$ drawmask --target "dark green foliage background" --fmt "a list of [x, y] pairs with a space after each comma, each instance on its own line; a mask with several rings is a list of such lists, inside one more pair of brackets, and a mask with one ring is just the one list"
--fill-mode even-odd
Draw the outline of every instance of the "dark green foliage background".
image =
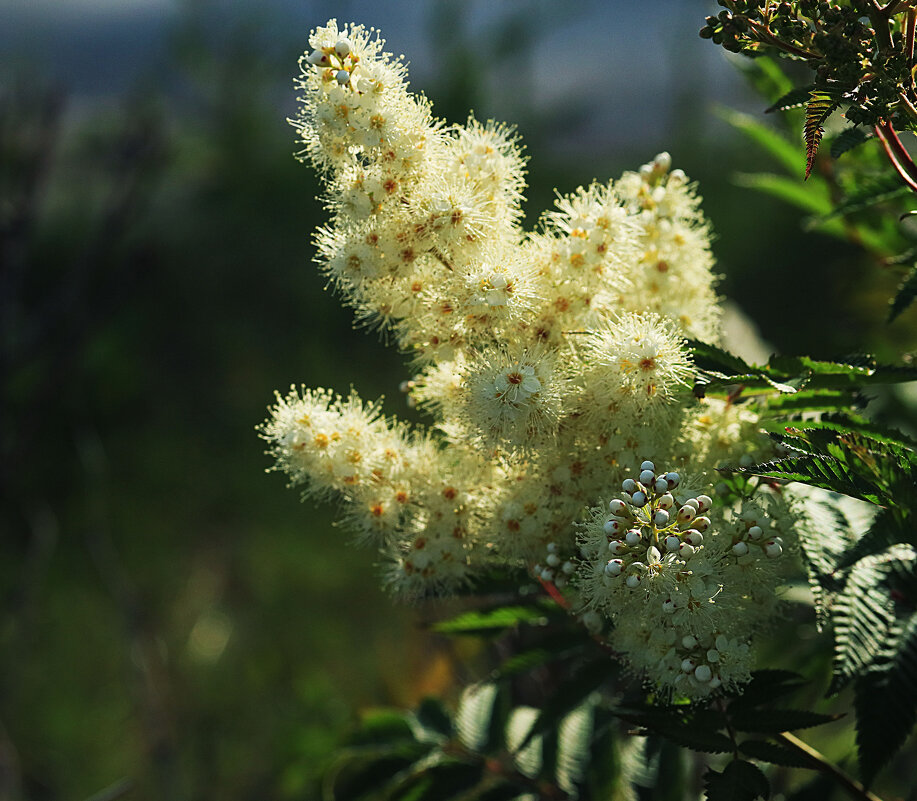
[[[139, 88], [115, 109], [65, 117], [67, 123], [36, 156], [20, 143], [47, 95], [41, 76], [4, 78], [2, 195], [19, 200], [24, 165], [47, 170], [42, 192], [24, 202], [32, 221], [24, 231], [3, 228], [3, 268], [24, 264], [21, 289], [5, 299], [0, 370], [0, 533], [3, 541], [0, 703], [0, 799], [80, 799], [109, 788], [133, 799], [281, 799], [314, 797], [319, 776], [361, 708], [384, 704], [413, 705], [427, 693], [452, 693], [457, 654], [473, 658], [476, 647], [420, 632], [415, 619], [428, 613], [395, 606], [379, 591], [371, 553], [351, 550], [346, 532], [332, 527], [333, 509], [302, 506], [279, 477], [262, 475], [269, 463], [254, 432], [274, 391], [299, 382], [346, 391], [352, 382], [365, 399], [387, 394], [387, 412], [410, 417], [396, 389], [405, 374], [398, 355], [357, 330], [310, 265], [310, 233], [322, 219], [314, 174], [291, 158], [293, 136], [271, 94], [279, 76], [290, 74], [303, 41], [261, 42], [257, 25], [211, 37], [205, 7], [187, 14], [176, 32], [169, 73]], [[765, 161], [724, 125], [711, 123], [708, 102], [686, 92], [666, 142], [676, 163], [701, 183], [707, 213], [715, 224], [722, 291], [748, 312], [777, 350], [831, 358], [868, 350], [891, 362], [917, 342], [914, 309], [886, 327], [886, 304], [901, 276], [879, 270], [852, 246], [818, 235], [801, 236], [796, 212], [731, 183], [733, 169], [751, 170]], [[620, 174], [655, 155], [638, 144], [600, 160], [581, 152], [545, 155], [554, 121], [533, 111], [518, 123], [531, 155], [529, 221], [560, 191]], [[460, 122], [470, 107], [488, 110], [486, 67], [470, 58], [459, 5], [425, 9], [440, 60], [435, 83], [423, 87], [441, 116]], [[814, 640], [813, 622], [803, 615], [787, 624], [805, 640], [785, 658], [802, 658], [826, 680], [830, 670], [827, 640]], [[513, 31], [522, 54], [551, 14], [522, 14], [494, 24], [494, 41]], [[899, 393], [880, 398], [892, 423], [907, 424], [911, 409]], [[822, 745], [844, 754], [849, 739]], [[22, 332], [36, 330], [34, 347]]]

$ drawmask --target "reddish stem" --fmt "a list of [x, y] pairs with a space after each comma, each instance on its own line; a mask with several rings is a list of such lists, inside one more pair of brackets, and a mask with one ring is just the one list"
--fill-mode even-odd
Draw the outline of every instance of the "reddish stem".
[[896, 170], [911, 190], [917, 194], [917, 167], [898, 137], [894, 128], [890, 122], [886, 121], [875, 125], [874, 129], [883, 146], [885, 153]]

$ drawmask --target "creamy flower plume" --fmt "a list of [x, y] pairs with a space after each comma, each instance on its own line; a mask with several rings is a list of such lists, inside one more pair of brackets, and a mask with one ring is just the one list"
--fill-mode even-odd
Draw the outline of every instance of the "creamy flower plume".
[[[317, 262], [360, 322], [384, 328], [411, 360], [416, 374], [405, 386], [409, 400], [433, 417], [430, 434], [384, 418], [378, 405], [320, 390], [294, 390], [278, 399], [261, 431], [280, 469], [310, 494], [341, 499], [344, 521], [383, 555], [384, 581], [398, 594], [412, 598], [459, 589], [494, 564], [520, 568], [563, 589], [594, 631], [605, 617], [615, 620], [615, 647], [662, 689], [700, 697], [748, 677], [750, 630], [773, 613], [781, 542], [760, 509], [719, 507], [675, 473], [702, 477], [721, 461], [757, 450], [758, 410], [714, 399], [699, 402], [688, 390], [693, 370], [684, 338], [718, 339], [719, 311], [707, 225], [694, 187], [665, 153], [615, 182], [596, 183], [560, 198], [534, 232], [521, 226], [525, 162], [517, 133], [492, 121], [449, 126], [434, 118], [429, 101], [408, 91], [406, 70], [371, 29], [331, 22], [313, 32], [301, 65], [301, 108], [294, 123], [303, 143], [302, 155], [321, 173], [330, 220], [315, 235]], [[651, 454], [673, 472], [657, 475], [642, 454]], [[622, 482], [625, 495], [608, 503], [607, 487]]]

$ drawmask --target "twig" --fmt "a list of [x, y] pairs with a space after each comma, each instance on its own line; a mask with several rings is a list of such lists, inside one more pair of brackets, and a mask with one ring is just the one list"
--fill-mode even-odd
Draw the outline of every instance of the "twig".
[[783, 50], [788, 53], [807, 60], [823, 58], [822, 54], [815, 51], [809, 51], [792, 44], [783, 41], [776, 36], [765, 26], [752, 20], [748, 19], [747, 23], [750, 29], [758, 36], [760, 41]]
[[775, 740], [804, 756], [813, 763], [820, 772], [830, 776], [854, 798], [858, 801], [883, 801], [879, 797], [867, 790], [864, 786], [841, 770], [838, 766], [829, 761], [825, 756], [808, 744], [788, 732], [784, 732], [774, 736]]
[[882, 144], [888, 158], [899, 174], [911, 190], [917, 193], [917, 167], [904, 147], [890, 122], [884, 122], [874, 126], [875, 131]]

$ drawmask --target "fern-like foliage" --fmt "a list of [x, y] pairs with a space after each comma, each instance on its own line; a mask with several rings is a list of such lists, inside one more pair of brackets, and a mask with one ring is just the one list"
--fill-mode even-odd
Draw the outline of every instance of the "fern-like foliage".
[[806, 164], [805, 179], [809, 178], [824, 131], [823, 125], [833, 111], [838, 107], [840, 102], [835, 94], [820, 90], [813, 89], [806, 104], [806, 114], [804, 132], [806, 147]]
[[888, 316], [888, 323], [894, 320], [912, 304], [917, 294], [917, 265], [914, 265], [909, 271], [897, 289], [895, 295], [891, 301]]

